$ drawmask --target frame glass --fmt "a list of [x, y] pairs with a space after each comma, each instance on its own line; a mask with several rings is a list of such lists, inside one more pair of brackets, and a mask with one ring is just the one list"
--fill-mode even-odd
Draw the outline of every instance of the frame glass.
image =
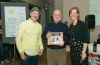
[[48, 45], [55, 45], [64, 44], [63, 37], [63, 32], [50, 32], [50, 36], [48, 38]]

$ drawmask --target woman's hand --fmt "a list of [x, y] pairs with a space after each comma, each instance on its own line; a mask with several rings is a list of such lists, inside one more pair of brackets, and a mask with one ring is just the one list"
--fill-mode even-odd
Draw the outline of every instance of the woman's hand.
[[82, 52], [82, 60], [85, 60], [86, 58], [86, 53], [84, 52]]

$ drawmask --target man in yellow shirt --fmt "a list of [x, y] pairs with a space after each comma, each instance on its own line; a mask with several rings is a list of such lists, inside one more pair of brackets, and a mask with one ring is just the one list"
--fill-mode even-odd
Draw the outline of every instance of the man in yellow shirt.
[[37, 22], [37, 20], [39, 17], [39, 9], [37, 7], [33, 7], [30, 11], [29, 14], [30, 12], [30, 18], [27, 20], [23, 22], [19, 25], [19, 29], [16, 37], [16, 45], [20, 55], [21, 59], [21, 65], [37, 65], [39, 56], [41, 56], [43, 52], [43, 44], [41, 38], [42, 29], [41, 25]]

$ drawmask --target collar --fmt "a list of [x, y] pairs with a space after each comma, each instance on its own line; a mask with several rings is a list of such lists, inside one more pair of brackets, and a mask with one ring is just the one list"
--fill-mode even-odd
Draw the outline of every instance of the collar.
[[61, 21], [60, 21], [57, 23], [56, 23], [53, 21], [54, 24], [61, 24]]
[[30, 18], [29, 17], [29, 22], [32, 23], [37, 23], [37, 21], [34, 21]]

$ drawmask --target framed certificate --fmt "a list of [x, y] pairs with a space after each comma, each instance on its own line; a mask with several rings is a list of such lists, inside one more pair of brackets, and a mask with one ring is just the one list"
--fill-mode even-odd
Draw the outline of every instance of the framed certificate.
[[63, 32], [50, 32], [50, 36], [48, 38], [48, 45], [55, 45], [64, 44], [63, 39]]

